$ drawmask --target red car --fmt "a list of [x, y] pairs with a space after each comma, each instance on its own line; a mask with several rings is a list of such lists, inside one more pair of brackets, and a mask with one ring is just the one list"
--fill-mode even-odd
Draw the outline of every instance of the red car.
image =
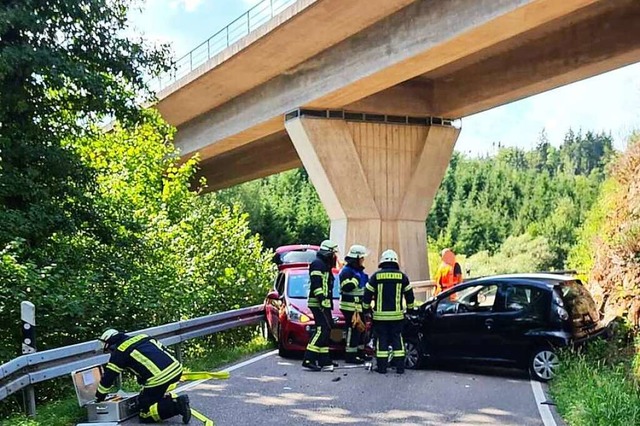
[[[319, 247], [308, 245], [292, 245], [278, 248], [273, 259], [278, 266], [278, 273], [274, 283], [274, 287], [267, 295], [265, 301], [266, 335], [277, 340], [280, 356], [290, 356], [297, 352], [303, 352], [315, 329], [313, 315], [307, 305], [307, 300], [310, 284], [308, 266], [315, 258]], [[331, 333], [330, 351], [343, 351], [345, 347], [345, 325], [344, 318], [339, 309], [339, 288], [338, 271], [334, 270], [335, 281], [333, 292], [334, 301], [332, 310], [335, 327]]]

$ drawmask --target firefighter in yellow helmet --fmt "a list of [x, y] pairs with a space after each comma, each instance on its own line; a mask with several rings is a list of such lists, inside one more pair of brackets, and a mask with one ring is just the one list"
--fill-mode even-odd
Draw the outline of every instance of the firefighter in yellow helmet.
[[[373, 310], [372, 314], [377, 342], [376, 352], [377, 366], [376, 371], [383, 374], [387, 372], [389, 353], [388, 349], [391, 345], [394, 363], [398, 374], [404, 373], [404, 364], [405, 358], [404, 343], [401, 335], [404, 318], [403, 298], [406, 302], [406, 309], [414, 309], [415, 297], [409, 279], [406, 274], [400, 271], [397, 252], [389, 249], [383, 252], [380, 259], [379, 268], [370, 278], [365, 288], [364, 299], [364, 308]], [[374, 302], [373, 309], [370, 305]]]
[[103, 351], [111, 355], [99, 384], [96, 396], [98, 402], [103, 401], [106, 397], [116, 378], [120, 373], [126, 370], [134, 373], [138, 381], [144, 387], [137, 398], [140, 407], [139, 418], [141, 423], [155, 423], [181, 414], [184, 425], [190, 421], [191, 413], [188, 395], [182, 395], [174, 398], [171, 394], [165, 394], [170, 385], [178, 382], [182, 374], [182, 365], [166, 349], [163, 345], [156, 340], [144, 334], [137, 335], [132, 337], [113, 329], [109, 329], [104, 332], [99, 339], [103, 344]]

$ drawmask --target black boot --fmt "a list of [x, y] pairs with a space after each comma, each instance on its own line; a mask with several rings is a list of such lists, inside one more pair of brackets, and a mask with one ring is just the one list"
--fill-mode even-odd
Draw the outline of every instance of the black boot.
[[189, 424], [191, 417], [191, 412], [189, 398], [187, 395], [180, 395], [176, 400], [178, 411], [178, 413], [182, 416], [182, 420], [183, 424]]
[[322, 369], [321, 367], [316, 364], [317, 363], [309, 360], [304, 360], [302, 364], [303, 367], [308, 369], [312, 371], [321, 371]]
[[383, 358], [377, 358], [377, 365], [375, 369], [373, 370], [381, 374], [386, 374], [387, 372], [388, 359], [385, 357]]

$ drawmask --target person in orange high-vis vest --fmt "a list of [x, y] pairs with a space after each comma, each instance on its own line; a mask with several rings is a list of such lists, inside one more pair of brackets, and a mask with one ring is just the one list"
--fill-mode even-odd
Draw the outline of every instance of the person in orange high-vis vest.
[[462, 271], [459, 263], [456, 262], [456, 257], [452, 250], [447, 248], [443, 250], [441, 254], [442, 262], [435, 274], [434, 279], [436, 286], [436, 295], [462, 282]]

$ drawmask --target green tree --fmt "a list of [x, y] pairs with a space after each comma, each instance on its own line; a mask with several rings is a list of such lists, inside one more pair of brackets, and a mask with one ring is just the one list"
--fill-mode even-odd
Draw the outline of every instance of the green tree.
[[167, 69], [167, 48], [149, 48], [140, 40], [133, 40], [124, 36], [127, 29], [127, 12], [134, 3], [129, 0], [54, 0], [45, 2], [32, 0], [7, 0], [0, 5], [0, 247], [18, 237], [31, 247], [40, 245], [56, 232], [72, 233], [79, 229], [107, 235], [86, 196], [94, 185], [93, 174], [82, 162], [72, 146], [65, 142], [92, 131], [90, 125], [111, 117], [126, 123], [136, 122], [141, 114], [137, 96], [147, 89], [142, 77]]

